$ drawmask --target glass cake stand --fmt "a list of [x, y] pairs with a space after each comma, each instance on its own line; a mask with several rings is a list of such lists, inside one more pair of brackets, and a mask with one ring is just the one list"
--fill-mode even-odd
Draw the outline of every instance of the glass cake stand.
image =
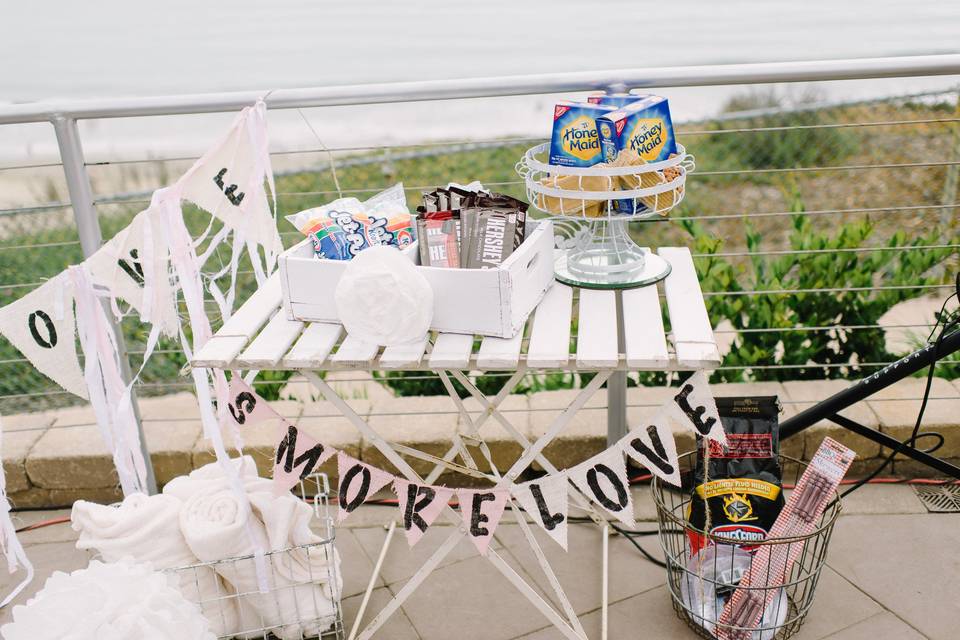
[[630, 234], [629, 224], [655, 221], [664, 217], [682, 201], [686, 177], [695, 167], [692, 158], [679, 143], [677, 155], [661, 162], [622, 166], [603, 166], [582, 168], [554, 166], [546, 163], [549, 145], [541, 144], [528, 150], [517, 165], [517, 172], [524, 178], [529, 201], [534, 208], [551, 216], [555, 231], [555, 275], [558, 281], [578, 287], [601, 289], [624, 289], [654, 284], [670, 274], [670, 264], [646, 248], [639, 246]]

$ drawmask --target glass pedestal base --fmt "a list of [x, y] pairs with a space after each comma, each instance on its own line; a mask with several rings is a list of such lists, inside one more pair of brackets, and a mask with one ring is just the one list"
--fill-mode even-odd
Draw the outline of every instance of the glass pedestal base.
[[558, 281], [575, 287], [599, 289], [627, 289], [653, 284], [667, 277], [672, 265], [646, 248], [638, 246], [629, 235], [626, 219], [568, 220], [555, 222], [555, 276]]

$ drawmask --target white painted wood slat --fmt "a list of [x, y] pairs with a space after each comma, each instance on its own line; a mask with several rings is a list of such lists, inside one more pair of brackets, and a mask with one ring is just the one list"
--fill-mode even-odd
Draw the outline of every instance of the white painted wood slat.
[[341, 344], [337, 351], [330, 360], [333, 362], [340, 365], [362, 366], [363, 367], [368, 366], [377, 355], [380, 349], [378, 345], [365, 342], [353, 337], [348, 334]]
[[719, 365], [720, 357], [696, 272], [689, 249], [685, 247], [667, 247], [658, 249], [658, 254], [672, 264], [671, 274], [666, 278], [664, 285], [677, 360], [680, 366], [694, 368], [713, 368]]
[[260, 333], [238, 358], [239, 364], [244, 368], [254, 369], [272, 367], [278, 363], [300, 335], [304, 326], [304, 322], [288, 320], [281, 309], [271, 319]]
[[579, 313], [576, 361], [579, 368], [613, 368], [617, 366], [619, 358], [615, 291], [601, 290], [581, 289], [579, 300]]
[[343, 333], [343, 329], [340, 324], [330, 323], [311, 323], [306, 328], [287, 355], [282, 360], [285, 367], [296, 369], [315, 369], [321, 366]]
[[666, 368], [670, 361], [667, 345], [657, 285], [651, 285], [622, 291], [622, 310], [623, 314], [626, 363], [628, 368], [638, 368], [659, 370]]
[[465, 334], [440, 333], [435, 341], [429, 359], [429, 365], [431, 369], [464, 369], [468, 367], [473, 348], [474, 336]]
[[501, 369], [517, 369], [523, 336], [522, 330], [512, 338], [485, 337], [482, 342], [477, 356], [477, 366], [480, 370]]
[[254, 335], [267, 321], [282, 304], [282, 293], [279, 272], [271, 276], [230, 318], [216, 333], [217, 336], [245, 336], [249, 341]]
[[429, 336], [425, 336], [420, 340], [409, 344], [387, 347], [384, 350], [379, 360], [381, 366], [385, 369], [399, 369], [408, 366], [418, 366], [422, 359], [425, 351]]
[[553, 368], [566, 366], [570, 356], [570, 343], [573, 290], [568, 286], [555, 281], [536, 309], [530, 332], [530, 337], [527, 353], [527, 366], [531, 368]]
[[217, 335], [210, 339], [201, 349], [196, 352], [191, 360], [191, 366], [196, 367], [226, 368], [243, 349], [248, 339], [244, 336], [221, 336]]

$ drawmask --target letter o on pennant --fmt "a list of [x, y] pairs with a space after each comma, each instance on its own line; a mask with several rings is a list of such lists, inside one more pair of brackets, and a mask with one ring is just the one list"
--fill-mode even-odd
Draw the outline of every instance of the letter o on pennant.
[[[353, 465], [345, 474], [339, 485], [339, 503], [342, 509], [348, 513], [351, 513], [365, 501], [369, 492], [371, 481], [371, 474], [369, 470], [361, 465]], [[359, 473], [361, 476], [360, 487], [355, 495], [352, 499], [348, 499], [349, 489], [352, 482]]]
[[[45, 312], [38, 309], [30, 314], [28, 318], [28, 327], [33, 338], [38, 345], [43, 348], [50, 349], [56, 346], [58, 339], [56, 329], [49, 315]], [[37, 323], [38, 318], [43, 324], [47, 335], [46, 339], [41, 333]]]
[[[587, 482], [596, 500], [607, 509], [613, 512], [617, 512], [623, 510], [627, 505], [629, 501], [629, 496], [627, 488], [621, 482], [614, 471], [602, 463], [598, 463], [587, 472]], [[613, 487], [616, 493], [616, 498], [615, 500], [608, 496], [600, 485], [599, 480], [600, 473], [604, 475]]]

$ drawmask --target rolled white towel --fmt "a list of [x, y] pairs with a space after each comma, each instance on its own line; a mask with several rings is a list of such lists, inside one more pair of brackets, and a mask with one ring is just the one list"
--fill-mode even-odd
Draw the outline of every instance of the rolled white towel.
[[[80, 533], [76, 547], [82, 550], [95, 550], [106, 562], [116, 562], [127, 556], [137, 562], [148, 562], [158, 570], [198, 565], [200, 561], [187, 544], [181, 531], [179, 518], [182, 502], [173, 496], [132, 494], [115, 506], [104, 505], [83, 501], [75, 502], [71, 514], [72, 528]], [[210, 567], [196, 567], [189, 570], [176, 572], [179, 589], [185, 598], [199, 605], [213, 632], [218, 636], [232, 635], [238, 628], [239, 621], [235, 603], [228, 588]]]
[[[220, 463], [215, 461], [194, 470], [188, 475], [176, 477], [164, 486], [163, 494], [176, 497], [184, 501], [201, 492], [215, 492], [229, 486], [228, 482]], [[273, 483], [268, 479], [259, 477], [254, 459], [249, 454], [241, 457], [229, 459], [229, 464], [238, 470], [244, 488], [247, 492], [256, 491], [270, 491]]]
[[[269, 593], [260, 593], [254, 559], [250, 558], [218, 563], [213, 565], [218, 574], [238, 593], [238, 605], [243, 615], [249, 608], [259, 616], [260, 627], [267, 628], [275, 635], [283, 640], [299, 639], [304, 636], [318, 635], [333, 623], [334, 607], [321, 585], [306, 581], [291, 580], [284, 566], [293, 564], [289, 554], [269, 555], [268, 565], [273, 569], [268, 576]], [[250, 536], [265, 549], [271, 546], [263, 524], [252, 512], [245, 509], [231, 490], [225, 488], [218, 491], [201, 491], [186, 501], [180, 512], [180, 526], [189, 547], [200, 560], [212, 562], [226, 558], [250, 556], [255, 552]]]
[[93, 560], [87, 568], [70, 573], [54, 572], [41, 590], [24, 605], [14, 606], [12, 613], [13, 621], [0, 629], [0, 635], [6, 640], [127, 640], [134, 638], [145, 640], [217, 640], [196, 605], [187, 601], [174, 586], [172, 577], [152, 570], [149, 564], [135, 564], [128, 558], [118, 563], [103, 563]]
[[256, 492], [248, 494], [255, 516], [263, 523], [270, 549], [274, 551], [290, 549], [283, 561], [277, 563], [276, 570], [285, 578], [296, 583], [323, 583], [325, 597], [338, 601], [342, 590], [342, 576], [340, 570], [340, 558], [332, 544], [319, 544], [326, 540], [309, 527], [313, 517], [313, 508], [305, 502], [288, 493], [278, 497], [271, 492]]

